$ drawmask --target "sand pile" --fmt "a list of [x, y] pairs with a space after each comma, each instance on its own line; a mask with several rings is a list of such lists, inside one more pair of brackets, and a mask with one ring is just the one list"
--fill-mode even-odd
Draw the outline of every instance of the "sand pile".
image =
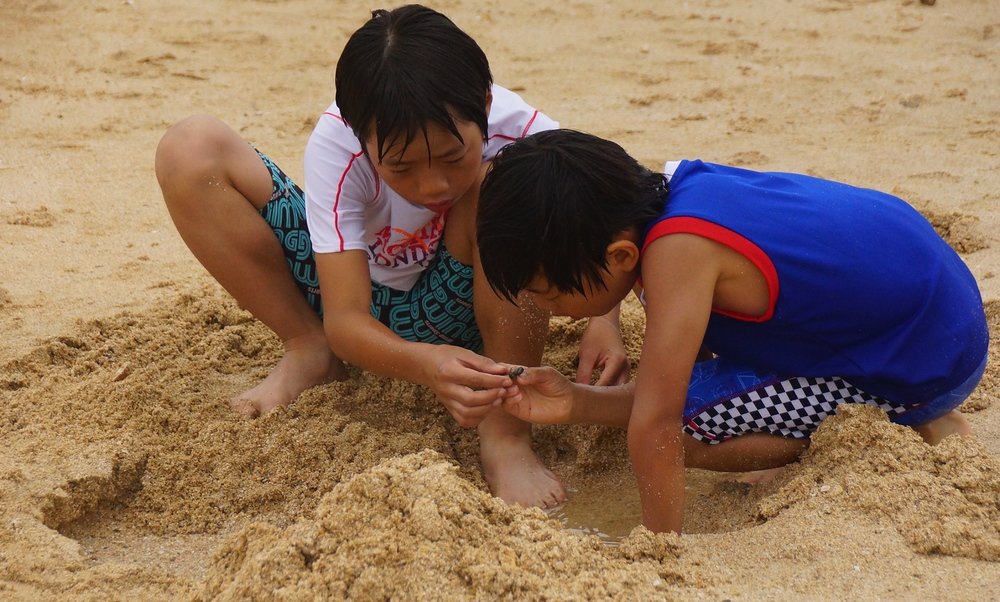
[[[78, 333], [51, 341], [4, 367], [0, 374], [0, 395], [7, 405], [9, 420], [0, 426], [0, 434], [32, 439], [42, 429], [52, 438], [44, 447], [61, 449], [129, 436], [132, 454], [149, 457], [142, 470], [142, 486], [117, 518], [158, 533], [187, 533], [217, 530], [242, 513], [294, 516], [315, 505], [319, 495], [347, 475], [369, 467], [384, 457], [442, 446], [445, 435], [435, 419], [443, 412], [415, 412], [403, 429], [395, 409], [414, 409], [428, 396], [412, 387], [364, 376], [339, 386], [312, 392], [292, 409], [258, 421], [241, 420], [230, 411], [226, 402], [230, 386], [248, 382], [274, 362], [279, 349], [267, 330], [210, 288], [171, 300], [164, 308], [142, 316], [126, 314], [84, 325]], [[53, 409], [47, 402], [54, 397], [61, 401]]]
[[995, 561], [1000, 560], [1000, 459], [988, 453], [978, 441], [949, 437], [936, 446], [926, 445], [912, 429], [891, 424], [883, 412], [873, 407], [850, 405], [826, 421], [813, 436], [811, 446], [801, 461], [786, 471], [785, 482], [778, 491], [761, 500], [759, 507], [761, 516], [768, 519], [778, 516], [783, 509], [796, 504], [811, 503], [821, 512], [829, 512], [831, 507], [860, 511], [881, 523], [893, 526], [918, 553], [943, 554]]
[[679, 593], [691, 578], [678, 572], [679, 537], [654, 535], [642, 529], [618, 547], [607, 547], [594, 537], [582, 538], [566, 531], [539, 510], [524, 511], [503, 504], [459, 476], [454, 466], [438, 453], [424, 452], [390, 460], [335, 487], [319, 504], [315, 520], [303, 521], [283, 531], [266, 524], [253, 524], [220, 549], [206, 579], [203, 599], [262, 599], [270, 596], [290, 600], [328, 598], [461, 600], [466, 599], [605, 599], [621, 594], [643, 598]]

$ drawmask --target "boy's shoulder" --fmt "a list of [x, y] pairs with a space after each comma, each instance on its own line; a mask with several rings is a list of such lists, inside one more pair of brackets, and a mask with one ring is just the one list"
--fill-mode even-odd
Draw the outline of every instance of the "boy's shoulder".
[[362, 148], [361, 143], [350, 126], [342, 116], [337, 104], [333, 102], [318, 118], [309, 139], [307, 147], [307, 153], [309, 148], [317, 145], [346, 151], [352, 154], [360, 153]]
[[537, 132], [559, 128], [559, 124], [541, 111], [532, 106], [516, 93], [495, 83], [492, 87], [493, 100], [488, 117], [488, 133], [484, 156], [491, 157], [502, 147], [516, 140]]

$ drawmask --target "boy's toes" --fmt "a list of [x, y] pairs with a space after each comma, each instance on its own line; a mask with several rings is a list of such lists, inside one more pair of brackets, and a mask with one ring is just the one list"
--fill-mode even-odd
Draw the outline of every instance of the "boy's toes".
[[256, 405], [252, 400], [238, 397], [231, 400], [230, 406], [233, 411], [247, 418], [255, 418], [259, 416], [260, 412]]
[[737, 482], [752, 485], [763, 485], [769, 483], [779, 476], [784, 471], [785, 467], [776, 467], [778, 468], [765, 469], [743, 473], [740, 477], [737, 478]]

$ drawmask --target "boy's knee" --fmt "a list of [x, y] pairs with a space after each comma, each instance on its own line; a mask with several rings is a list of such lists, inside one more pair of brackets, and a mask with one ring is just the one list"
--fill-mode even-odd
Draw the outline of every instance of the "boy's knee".
[[219, 166], [223, 160], [226, 146], [231, 143], [231, 137], [237, 135], [221, 121], [211, 115], [193, 115], [173, 124], [163, 135], [157, 147], [155, 157], [155, 171], [161, 186], [165, 188], [169, 180], [176, 184], [178, 179], [196, 178], [211, 172]]
[[707, 464], [706, 458], [713, 451], [710, 443], [697, 440], [686, 434], [683, 437], [683, 447], [685, 459], [685, 464], [687, 467], [700, 468]]

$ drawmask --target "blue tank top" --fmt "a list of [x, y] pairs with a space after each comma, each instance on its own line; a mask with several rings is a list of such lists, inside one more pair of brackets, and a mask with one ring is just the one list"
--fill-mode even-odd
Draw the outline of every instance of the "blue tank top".
[[643, 249], [658, 237], [681, 232], [703, 236], [736, 249], [756, 265], [768, 283], [770, 307], [762, 317], [744, 316], [713, 309], [704, 343], [717, 355], [761, 369], [794, 376], [839, 376], [867, 392], [901, 404], [921, 403], [953, 389], [978, 368], [987, 351], [988, 334], [982, 301], [976, 281], [958, 254], [943, 241], [926, 219], [904, 201], [884, 193], [797, 174], [763, 173], [697, 161], [682, 161], [673, 174], [665, 211], [644, 233]]

